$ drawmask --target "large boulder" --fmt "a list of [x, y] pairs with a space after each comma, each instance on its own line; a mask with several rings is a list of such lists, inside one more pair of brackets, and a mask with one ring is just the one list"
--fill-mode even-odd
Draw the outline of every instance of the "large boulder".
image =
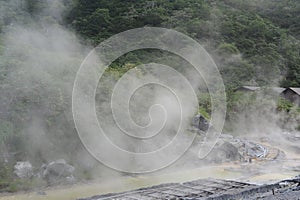
[[22, 179], [31, 178], [33, 175], [33, 168], [30, 162], [28, 161], [24, 161], [26, 162], [17, 162], [14, 166], [14, 174], [18, 177]]
[[70, 183], [75, 181], [75, 179], [73, 175], [75, 170], [76, 169], [72, 166], [66, 163], [67, 162], [63, 159], [61, 159], [51, 162], [47, 165], [43, 165], [42, 168], [42, 178], [46, 180], [49, 184], [66, 183]]
[[229, 142], [225, 141], [220, 144], [217, 145], [209, 154], [206, 159], [211, 162], [215, 163], [219, 163], [235, 161], [241, 161], [243, 157], [242, 156], [239, 152], [238, 148]]

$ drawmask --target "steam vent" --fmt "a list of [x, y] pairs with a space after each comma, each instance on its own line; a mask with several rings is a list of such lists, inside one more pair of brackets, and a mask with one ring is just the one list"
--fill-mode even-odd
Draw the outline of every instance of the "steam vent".
[[245, 199], [255, 200], [253, 199], [278, 199], [286, 199], [293, 200], [300, 199], [300, 177], [297, 178], [284, 180], [274, 184], [266, 185], [258, 185], [241, 182], [227, 180], [207, 179], [202, 179], [189, 182], [179, 183], [173, 183], [165, 184], [119, 193], [106, 194], [78, 200], [155, 200], [159, 199], [168, 200], [211, 200]]

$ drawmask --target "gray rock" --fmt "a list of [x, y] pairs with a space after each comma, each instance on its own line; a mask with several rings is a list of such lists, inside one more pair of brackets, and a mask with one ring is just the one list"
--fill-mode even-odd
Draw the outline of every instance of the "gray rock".
[[42, 171], [42, 178], [46, 180], [49, 184], [64, 183], [71, 183], [75, 182], [75, 179], [73, 175], [75, 168], [72, 166], [66, 163], [66, 161], [62, 159], [61, 159], [49, 163], [48, 165], [44, 165], [41, 167]]
[[198, 129], [205, 132], [208, 130], [209, 126], [209, 122], [200, 114], [196, 115], [194, 118], [193, 116], [192, 122], [191, 124]]
[[35, 194], [43, 196], [48, 194], [45, 193], [47, 192], [42, 191], [39, 191]]
[[33, 176], [33, 168], [30, 162], [28, 161], [24, 161], [26, 162], [17, 162], [14, 167], [14, 174], [16, 174], [19, 178], [23, 179], [30, 178]]
[[260, 158], [265, 157], [267, 153], [267, 149], [264, 147], [262, 145], [251, 142], [246, 142], [245, 145], [247, 155], [253, 158]]
[[218, 146], [215, 147], [209, 154], [207, 158], [207, 160], [211, 162], [218, 163], [234, 161], [240, 161], [242, 160], [242, 156], [239, 152], [237, 147], [230, 143], [225, 141], [226, 142], [224, 142]]

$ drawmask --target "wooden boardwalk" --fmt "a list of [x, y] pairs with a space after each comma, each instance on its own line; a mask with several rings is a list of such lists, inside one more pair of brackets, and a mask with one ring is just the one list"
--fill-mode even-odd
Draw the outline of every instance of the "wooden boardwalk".
[[127, 192], [102, 195], [96, 196], [80, 200], [156, 200], [160, 199], [171, 200], [178, 200], [205, 199], [208, 197], [212, 197], [217, 194], [230, 192], [237, 191], [253, 186], [255, 186], [247, 183], [243, 183], [235, 181], [224, 180], [206, 179], [203, 179], [194, 181], [182, 183], [176, 183], [164, 184], [152, 187], [144, 188]]
[[257, 185], [229, 180], [203, 179], [189, 182], [164, 184], [146, 188], [143, 188], [126, 192], [101, 195], [79, 200], [216, 200], [239, 199], [255, 200], [259, 199], [264, 200], [270, 200], [274, 199], [283, 200], [289, 199], [290, 200], [300, 200], [300, 176], [292, 179], [287, 179], [276, 183], [265, 185]]

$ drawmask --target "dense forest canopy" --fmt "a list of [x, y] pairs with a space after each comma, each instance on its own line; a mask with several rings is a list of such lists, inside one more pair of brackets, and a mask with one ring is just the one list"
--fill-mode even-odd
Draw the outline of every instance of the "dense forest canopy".
[[[249, 82], [263, 85], [300, 86], [299, 59], [299, 24], [300, 8], [297, 0], [281, 1], [272, 0], [254, 1], [229, 0], [223, 1], [190, 0], [186, 1], [178, 0], [141, 1], [101, 0], [78, 0], [74, 1], [68, 0], [56, 1], [28, 0], [22, 3], [17, 1], [1, 1], [1, 11], [0, 26], [1, 30], [18, 23], [29, 24], [33, 21], [42, 20], [52, 23], [58, 23], [68, 28], [72, 29], [84, 39], [94, 45], [117, 33], [130, 29], [145, 26], [157, 26], [175, 29], [187, 34], [202, 43], [216, 59], [220, 59], [219, 66], [222, 70], [226, 83], [235, 87]], [[238, 59], [224, 59], [231, 57], [236, 57], [240, 55]], [[247, 70], [247, 77], [243, 76]]]
[[[285, 86], [299, 86], [300, 82], [299, 77], [299, 47], [298, 34], [299, 22], [299, 4], [296, 0], [284, 1], [251, 1], [247, 2], [238, 0], [218, 1], [192, 0], [186, 1], [175, 0], [171, 1], [78, 1], [71, 10], [66, 19], [65, 23], [85, 38], [92, 41], [95, 44], [114, 34], [133, 28], [144, 26], [157, 26], [176, 29], [191, 36], [204, 44], [209, 41], [208, 48], [215, 57], [222, 60], [218, 63], [223, 70], [224, 78], [228, 84], [238, 85], [247, 83], [247, 81], [254, 81], [260, 85], [264, 85], [273, 84]], [[242, 59], [234, 61], [223, 60], [222, 58], [233, 56], [240, 53]], [[235, 74], [235, 78], [230, 76], [230, 74]], [[247, 77], [243, 76], [247, 71]]]

